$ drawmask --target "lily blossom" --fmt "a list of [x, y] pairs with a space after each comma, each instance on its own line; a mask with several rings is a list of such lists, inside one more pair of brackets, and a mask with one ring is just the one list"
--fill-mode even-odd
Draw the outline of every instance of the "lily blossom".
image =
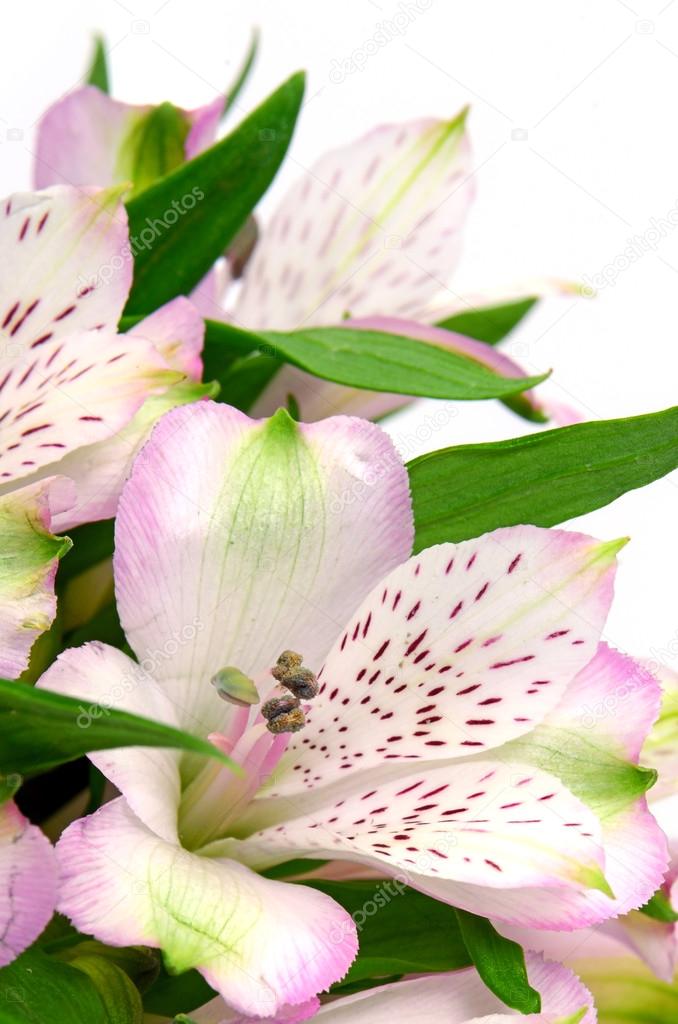
[[[574, 928], [643, 903], [656, 888], [666, 864], [664, 840], [641, 799], [649, 776], [633, 764], [634, 739], [645, 734], [657, 688], [653, 677], [600, 643], [620, 542], [602, 543], [581, 534], [522, 525], [459, 544], [441, 544], [411, 557], [413, 526], [407, 474], [388, 437], [372, 423], [346, 418], [296, 425], [284, 411], [260, 423], [227, 406], [204, 402], [166, 414], [139, 455], [118, 506], [114, 571], [120, 620], [139, 663], [107, 645], [91, 644], [63, 652], [38, 683], [45, 688], [151, 715], [210, 738], [244, 768], [243, 778], [167, 749], [92, 753], [91, 758], [123, 795], [67, 829], [57, 847], [63, 873], [60, 908], [83, 931], [109, 943], [157, 945], [174, 972], [194, 967], [241, 1013], [265, 1015], [309, 999], [343, 975], [356, 951], [355, 926], [343, 909], [310, 888], [261, 878], [256, 871], [302, 855], [356, 861], [386, 873], [406, 873], [409, 884], [471, 911], [529, 925]], [[582, 694], [617, 685], [636, 671], [648, 710], [616, 731], [590, 735], [591, 773], [581, 780], [581, 748], [573, 715]], [[292, 665], [291, 650], [303, 657], [301, 675], [316, 696], [295, 704], [293, 734], [279, 729], [271, 710]], [[605, 772], [616, 771], [625, 783], [611, 798]], [[254, 686], [265, 703], [261, 712], [247, 703]], [[241, 703], [220, 699], [218, 687]]]
[[[391, 1019], [402, 1019], [415, 1024], [543, 1024], [595, 1024], [597, 1019], [591, 994], [575, 975], [559, 964], [546, 962], [536, 955], [528, 952], [526, 962], [529, 983], [543, 996], [541, 1013], [522, 1015], [510, 1010], [486, 988], [474, 969], [407, 979], [327, 1001], [322, 1007], [309, 1005], [300, 1016], [290, 1008], [286, 1014], [276, 1016], [276, 1022], [290, 1024], [310, 1019], [329, 1024], [378, 1024]], [[248, 1024], [248, 1020], [226, 1006], [222, 1000], [218, 998], [190, 1014], [196, 1024]]]
[[56, 901], [58, 869], [53, 847], [41, 830], [28, 822], [11, 799], [0, 805], [0, 891], [2, 895], [0, 902], [0, 968], [10, 962], [35, 940], [52, 917]]
[[[3, 524], [0, 558], [3, 570], [0, 600], [1, 673], [14, 677], [23, 670], [33, 638], [49, 626], [54, 614], [53, 581], [57, 559], [68, 543], [53, 534], [87, 521], [113, 516], [123, 480], [154, 419], [174, 405], [201, 397], [210, 390], [197, 382], [201, 375], [202, 321], [187, 299], [176, 299], [123, 335], [116, 332], [131, 283], [132, 266], [121, 190], [72, 189], [59, 186], [42, 192], [14, 194], [0, 204], [0, 258], [3, 268], [0, 290], [0, 409], [0, 518]], [[35, 535], [27, 538], [27, 520], [35, 525]]]

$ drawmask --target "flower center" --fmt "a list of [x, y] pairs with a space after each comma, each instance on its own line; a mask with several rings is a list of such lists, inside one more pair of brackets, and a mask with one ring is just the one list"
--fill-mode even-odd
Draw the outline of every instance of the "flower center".
[[251, 800], [267, 781], [286, 748], [289, 734], [301, 730], [306, 721], [301, 702], [310, 700], [317, 695], [319, 687], [315, 674], [303, 665], [303, 656], [287, 649], [279, 657], [270, 672], [278, 684], [276, 691], [256, 710], [261, 698], [255, 682], [234, 667], [225, 667], [210, 679], [220, 698], [234, 705], [236, 709], [227, 729], [227, 735], [211, 734], [209, 739], [241, 766], [243, 775], [239, 776], [215, 762], [205, 765], [184, 790], [179, 811], [180, 836], [186, 848], [197, 849], [216, 839], [228, 836]]

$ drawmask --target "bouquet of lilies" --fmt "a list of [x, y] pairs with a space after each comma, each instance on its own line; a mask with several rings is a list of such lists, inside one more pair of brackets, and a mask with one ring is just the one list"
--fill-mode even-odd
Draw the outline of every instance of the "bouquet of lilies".
[[518, 417], [544, 424], [551, 413], [532, 376], [497, 347], [537, 302], [572, 285], [546, 279], [528, 289], [463, 296], [453, 286], [473, 183], [466, 114], [388, 124], [318, 158], [266, 219], [256, 210], [285, 157], [303, 101], [304, 75], [296, 74], [242, 120], [238, 95], [255, 59], [256, 40], [232, 89], [201, 109], [125, 104], [110, 97], [103, 45], [99, 42], [87, 81], [46, 110], [37, 130], [34, 189], [9, 195], [0, 209], [0, 1024], [242, 1024], [246, 1021], [465, 1024], [678, 1021], [677, 679], [666, 666], [639, 660], [602, 642], [622, 539], [598, 539], [558, 526], [678, 467], [678, 410], [540, 429], [510, 440], [432, 450], [406, 464], [379, 421], [416, 398], [504, 402]]

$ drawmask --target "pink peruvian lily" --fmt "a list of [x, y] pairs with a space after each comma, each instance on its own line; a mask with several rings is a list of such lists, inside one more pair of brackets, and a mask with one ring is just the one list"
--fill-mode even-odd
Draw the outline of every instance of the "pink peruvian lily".
[[184, 110], [167, 103], [158, 106], [127, 104], [114, 99], [94, 86], [87, 85], [68, 93], [49, 108], [42, 117], [38, 127], [34, 174], [35, 188], [42, 189], [55, 184], [76, 186], [121, 184], [133, 181], [135, 191], [142, 191], [160, 175], [168, 173], [185, 161], [191, 159], [214, 142], [225, 99], [221, 96], [210, 103], [194, 110]]
[[[485, 987], [474, 969], [408, 979], [328, 1001], [321, 1007], [316, 999], [299, 1010], [289, 1007], [275, 1017], [276, 1024], [292, 1024], [311, 1019], [327, 1024], [380, 1024], [393, 1019], [406, 1021], [410, 1024], [536, 1024], [596, 1024], [596, 1015], [591, 994], [571, 972], [559, 964], [546, 962], [534, 954], [527, 953], [526, 962], [529, 981], [542, 995], [542, 1012], [525, 1015], [513, 1013]], [[195, 1024], [250, 1024], [252, 1018], [244, 1017], [228, 1007], [222, 999], [218, 998], [190, 1014]], [[151, 1018], [148, 1024], [161, 1024], [161, 1018]]]
[[121, 190], [70, 189], [61, 186], [41, 192], [15, 194], [0, 204], [0, 259], [4, 268], [0, 285], [0, 424], [0, 519], [2, 523], [0, 603], [0, 675], [15, 677], [25, 668], [32, 640], [49, 626], [54, 614], [53, 580], [58, 558], [69, 545], [53, 533], [114, 514], [120, 489], [134, 456], [155, 419], [172, 406], [201, 397], [209, 390], [200, 384], [203, 323], [187, 299], [180, 298], [166, 305], [123, 336], [116, 331], [131, 283], [132, 267]]
[[57, 863], [53, 847], [38, 827], [29, 823], [11, 799], [0, 805], [0, 937], [0, 968], [10, 962], [35, 940], [52, 917], [56, 901], [57, 879]]
[[[110, 943], [157, 945], [173, 972], [195, 967], [238, 1012], [271, 1016], [282, 1004], [300, 1005], [343, 976], [356, 951], [355, 927], [342, 909], [313, 889], [259, 877], [256, 871], [299, 856], [338, 858], [407, 877], [411, 885], [471, 911], [523, 924], [573, 928], [642, 904], [656, 888], [667, 862], [664, 840], [642, 799], [647, 776], [625, 758], [625, 733], [645, 734], [645, 716], [586, 746], [592, 770], [582, 779], [578, 714], [582, 692], [612, 685], [636, 671], [651, 706], [657, 692], [653, 678], [599, 642], [611, 599], [617, 542], [603, 543], [581, 534], [525, 526], [499, 530], [473, 541], [435, 546], [411, 558], [413, 525], [407, 474], [386, 434], [369, 422], [342, 417], [310, 425], [296, 425], [283, 410], [262, 423], [226, 406], [205, 402], [167, 413], [138, 457], [118, 507], [114, 569], [120, 620], [139, 663], [107, 645], [93, 644], [65, 651], [39, 682], [45, 688], [145, 713], [210, 738], [244, 767], [243, 778], [172, 751], [127, 750], [91, 756], [123, 796], [69, 827], [57, 846], [63, 874], [60, 908], [83, 931]], [[275, 683], [298, 671], [304, 681], [302, 705]]]

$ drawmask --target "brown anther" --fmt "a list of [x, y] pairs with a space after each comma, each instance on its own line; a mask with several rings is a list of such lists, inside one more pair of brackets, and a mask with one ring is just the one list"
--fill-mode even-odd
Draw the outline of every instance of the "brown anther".
[[288, 689], [297, 697], [306, 700], [311, 700], [317, 695], [319, 687], [315, 674], [310, 670], [302, 666], [290, 673], [280, 680], [281, 684]]
[[276, 665], [271, 671], [274, 678], [282, 682], [286, 676], [298, 669], [302, 667], [303, 657], [294, 651], [286, 650], [279, 657]]
[[274, 734], [299, 731], [305, 725], [305, 716], [300, 707], [298, 699], [290, 695], [286, 695], [273, 698], [264, 703], [261, 709], [262, 716], [267, 720], [267, 729]]
[[267, 727], [270, 732], [276, 734], [289, 733], [293, 733], [297, 732], [303, 728], [306, 722], [304, 714], [300, 706], [286, 713], [283, 713], [268, 721]]

